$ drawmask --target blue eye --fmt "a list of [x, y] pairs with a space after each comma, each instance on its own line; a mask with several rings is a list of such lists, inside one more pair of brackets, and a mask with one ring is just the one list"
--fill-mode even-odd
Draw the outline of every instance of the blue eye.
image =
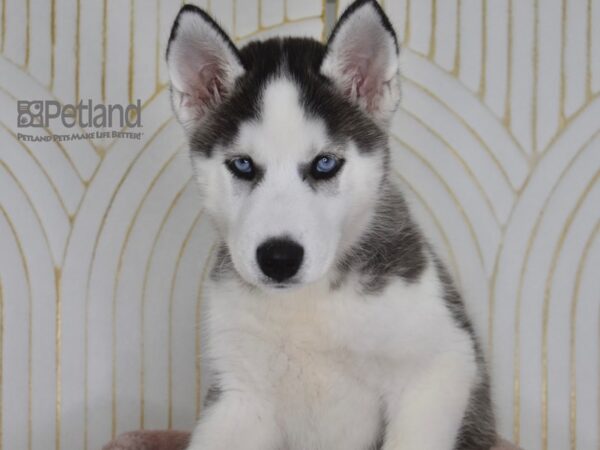
[[250, 160], [245, 158], [238, 158], [233, 161], [233, 163], [236, 169], [240, 172], [246, 173], [250, 173], [252, 170], [252, 164]]
[[250, 180], [254, 178], [255, 174], [255, 170], [254, 165], [252, 159], [245, 157], [240, 157], [225, 161], [228, 168], [236, 177], [241, 178], [246, 180]]
[[313, 161], [311, 169], [311, 174], [313, 178], [318, 179], [325, 179], [332, 178], [339, 170], [343, 166], [344, 160], [337, 157], [333, 155], [326, 154], [317, 156]]
[[320, 172], [325, 173], [329, 172], [334, 169], [337, 165], [337, 160], [333, 158], [335, 157], [326, 156], [322, 156], [317, 162], [316, 166], [316, 170]]

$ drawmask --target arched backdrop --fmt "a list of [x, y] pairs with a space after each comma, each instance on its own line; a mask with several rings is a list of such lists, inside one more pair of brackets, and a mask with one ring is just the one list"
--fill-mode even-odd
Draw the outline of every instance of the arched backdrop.
[[[0, 0], [0, 450], [94, 450], [117, 433], [138, 428], [191, 428], [201, 408], [202, 371], [196, 358], [202, 337], [196, 326], [202, 313], [201, 288], [212, 253], [213, 233], [198, 203], [186, 158], [183, 134], [171, 115], [163, 58], [168, 29], [181, 3], [167, 0]], [[402, 43], [403, 100], [392, 124], [393, 171], [413, 204], [416, 214], [457, 277], [486, 348], [492, 371], [501, 432], [529, 450], [599, 449], [600, 188], [600, 0], [382, 0]], [[16, 100], [57, 100], [64, 104], [90, 98], [107, 104], [142, 100], [143, 135], [140, 140], [110, 139], [43, 143], [18, 140]], [[275, 35], [298, 34], [321, 38], [348, 1], [300, 0], [211, 0], [197, 3], [211, 11], [238, 42]], [[54, 125], [39, 134], [71, 132]]]

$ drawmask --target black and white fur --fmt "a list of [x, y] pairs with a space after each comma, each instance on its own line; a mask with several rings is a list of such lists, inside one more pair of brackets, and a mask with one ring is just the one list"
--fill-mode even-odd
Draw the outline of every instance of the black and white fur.
[[[342, 15], [326, 46], [312, 39], [288, 38], [252, 42], [239, 50], [207, 14], [194, 6], [183, 6], [173, 26], [167, 52], [173, 108], [189, 139], [191, 160], [203, 202], [221, 238], [208, 286], [204, 326], [207, 343], [204, 358], [215, 374], [209, 404], [195, 430], [188, 450], [372, 450], [488, 450], [496, 440], [488, 377], [482, 353], [460, 298], [449, 276], [411, 218], [402, 195], [390, 178], [387, 127], [399, 101], [398, 43], [390, 22], [375, 1], [358, 0]], [[259, 246], [276, 238], [302, 248], [300, 268], [284, 280], [270, 278], [256, 259]], [[324, 153], [344, 162], [334, 177], [325, 180], [313, 177], [310, 165]], [[254, 163], [254, 174], [246, 180], [231, 173], [230, 162], [240, 156]]]

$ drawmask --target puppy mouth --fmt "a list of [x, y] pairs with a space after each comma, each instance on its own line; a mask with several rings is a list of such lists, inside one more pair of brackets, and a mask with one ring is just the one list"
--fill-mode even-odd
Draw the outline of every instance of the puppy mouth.
[[266, 288], [268, 290], [281, 291], [292, 290], [302, 285], [300, 281], [296, 279], [292, 279], [283, 281], [278, 281], [268, 278], [263, 278], [260, 283], [262, 287]]
[[278, 290], [284, 290], [291, 289], [296, 286], [298, 286], [299, 283], [291, 281], [289, 282], [282, 283], [278, 282], [272, 282], [266, 283], [266, 286], [273, 289]]

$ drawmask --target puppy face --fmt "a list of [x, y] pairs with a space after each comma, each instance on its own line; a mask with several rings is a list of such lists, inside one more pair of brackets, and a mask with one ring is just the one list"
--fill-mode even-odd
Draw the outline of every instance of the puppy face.
[[200, 187], [204, 203], [225, 243], [235, 270], [245, 281], [261, 288], [285, 288], [314, 282], [326, 276], [335, 263], [360, 237], [369, 225], [387, 170], [388, 153], [385, 130], [398, 101], [399, 91], [397, 81], [397, 43], [389, 22], [375, 2], [359, 1], [341, 18], [327, 46], [309, 39], [290, 39], [253, 42], [239, 51], [220, 28], [202, 11], [188, 5], [183, 8], [174, 25], [167, 55], [171, 80], [172, 103], [176, 114], [188, 134], [195, 177]]

